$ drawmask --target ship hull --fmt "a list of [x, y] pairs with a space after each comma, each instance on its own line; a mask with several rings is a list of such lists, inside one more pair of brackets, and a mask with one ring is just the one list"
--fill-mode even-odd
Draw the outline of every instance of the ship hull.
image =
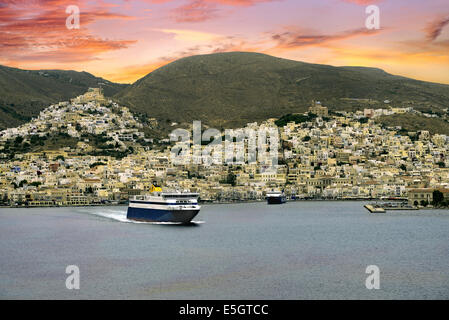
[[128, 219], [132, 220], [150, 222], [161, 222], [184, 223], [190, 223], [195, 216], [199, 213], [200, 209], [184, 210], [166, 210], [162, 209], [146, 208], [128, 207], [127, 216]]
[[286, 202], [286, 198], [284, 197], [267, 197], [267, 203], [270, 204], [282, 204]]

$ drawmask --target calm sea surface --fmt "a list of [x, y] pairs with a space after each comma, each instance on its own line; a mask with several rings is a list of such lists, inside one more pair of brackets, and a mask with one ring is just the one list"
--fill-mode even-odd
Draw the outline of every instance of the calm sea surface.
[[[141, 223], [126, 221], [126, 207], [0, 209], [0, 299], [25, 299], [93, 299], [97, 298], [118, 299], [308, 299], [449, 299], [449, 210], [406, 211], [372, 215], [362, 207], [362, 202], [322, 202], [303, 201], [269, 206], [263, 203], [215, 205], [204, 205], [193, 226]], [[380, 290], [368, 290], [365, 286], [367, 265], [377, 265], [380, 269]], [[67, 265], [77, 265], [80, 270], [80, 290], [68, 290], [65, 285], [67, 275], [65, 271]]]

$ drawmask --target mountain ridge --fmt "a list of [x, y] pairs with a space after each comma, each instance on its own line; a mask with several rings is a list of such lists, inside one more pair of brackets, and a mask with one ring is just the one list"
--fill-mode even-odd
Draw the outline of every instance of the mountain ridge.
[[[319, 100], [331, 110], [360, 109], [367, 107], [384, 107], [384, 100], [389, 100], [396, 106], [402, 105], [413, 106], [418, 109], [438, 111], [446, 107], [449, 99], [449, 85], [427, 82], [390, 74], [379, 68], [352, 66], [338, 67], [279, 58], [259, 53], [241, 52], [228, 52], [186, 57], [175, 61], [153, 71], [119, 92], [113, 97], [136, 112], [168, 122], [190, 122], [194, 120], [202, 120], [209, 125], [217, 127], [234, 127], [243, 125], [248, 122], [259, 121], [289, 113], [306, 112], [312, 100]], [[360, 102], [364, 99], [370, 100], [369, 104]]]
[[104, 90], [105, 95], [110, 97], [128, 85], [122, 84], [117, 84], [91, 74], [85, 71], [80, 72], [69, 70], [26, 70], [5, 66], [0, 66], [0, 128], [17, 126], [35, 116], [48, 105], [73, 98], [85, 92], [90, 87], [97, 87], [101, 84]]
[[[85, 71], [80, 72], [67, 70], [24, 70], [0, 65], [0, 129], [19, 125], [37, 114], [48, 105], [73, 98], [85, 92], [90, 87], [103, 86], [105, 95], [128, 107], [143, 119], [156, 118], [168, 129], [171, 122], [190, 123], [194, 120], [201, 120], [204, 124], [218, 128], [239, 127], [249, 122], [262, 121], [268, 118], [277, 118], [290, 113], [301, 113], [307, 111], [312, 100], [319, 100], [332, 111], [371, 108], [384, 108], [388, 106], [411, 106], [422, 111], [440, 112], [449, 106], [449, 85], [422, 81], [390, 74], [379, 68], [356, 66], [345, 66], [341, 67], [309, 63], [275, 57], [260, 53], [246, 52], [227, 52], [192, 56], [179, 59], [153, 71], [131, 84], [117, 84], [93, 75]], [[383, 100], [390, 100], [392, 104], [385, 104]]]

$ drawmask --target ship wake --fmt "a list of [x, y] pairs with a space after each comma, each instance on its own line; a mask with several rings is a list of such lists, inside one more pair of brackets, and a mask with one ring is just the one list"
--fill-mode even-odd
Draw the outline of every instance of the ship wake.
[[[127, 219], [127, 210], [125, 209], [121, 210], [117, 209], [106, 209], [102, 208], [101, 210], [82, 210], [81, 212], [113, 220], [126, 223], [143, 224], [167, 225], [182, 225], [182, 223], [176, 222], [152, 222], [138, 221]], [[190, 225], [191, 224], [195, 225], [204, 223], [204, 221], [191, 221]]]

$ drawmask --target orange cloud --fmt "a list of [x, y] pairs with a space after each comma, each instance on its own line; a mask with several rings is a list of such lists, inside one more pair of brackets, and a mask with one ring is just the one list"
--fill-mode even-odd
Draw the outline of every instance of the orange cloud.
[[15, 55], [22, 61], [29, 61], [33, 62], [42, 61], [50, 61], [54, 63], [59, 63], [63, 62], [72, 63], [86, 61], [96, 60], [98, 55], [108, 51], [126, 48], [137, 41], [130, 40], [106, 40], [89, 36], [82, 36], [80, 37], [72, 38], [68, 41], [62, 40], [52, 45], [55, 48], [47, 47], [43, 51], [33, 50]]
[[122, 68], [113, 73], [102, 73], [98, 75], [113, 82], [124, 83], [132, 83], [148, 74], [153, 71], [175, 60], [164, 60], [162, 57], [160, 60], [139, 65], [133, 65]]
[[[374, 47], [366, 48], [355, 46], [334, 47], [332, 50], [333, 56], [331, 61], [337, 62], [337, 65], [366, 66], [381, 68], [390, 73], [397, 74], [415, 79], [444, 83], [449, 83], [447, 76], [449, 73], [449, 56], [447, 48], [449, 48], [449, 43], [446, 43], [446, 51], [435, 52], [433, 46], [421, 47], [414, 49], [410, 48], [416, 44], [415, 43], [404, 43], [399, 44], [398, 48], [383, 48]], [[423, 44], [416, 43], [419, 46]]]
[[85, 61], [95, 59], [96, 55], [107, 51], [125, 48], [136, 41], [130, 40], [115, 40], [103, 39], [89, 34], [87, 26], [95, 21], [107, 19], [129, 19], [129, 17], [107, 11], [107, 5], [99, 7], [90, 7], [80, 1], [81, 14], [80, 19], [82, 28], [69, 30], [66, 27], [66, 19], [68, 15], [65, 11], [66, 5], [72, 4], [77, 1], [57, 0], [49, 0], [19, 1], [4, 1], [0, 7], [0, 48], [3, 60], [44, 61], [58, 62], [65, 61]]

